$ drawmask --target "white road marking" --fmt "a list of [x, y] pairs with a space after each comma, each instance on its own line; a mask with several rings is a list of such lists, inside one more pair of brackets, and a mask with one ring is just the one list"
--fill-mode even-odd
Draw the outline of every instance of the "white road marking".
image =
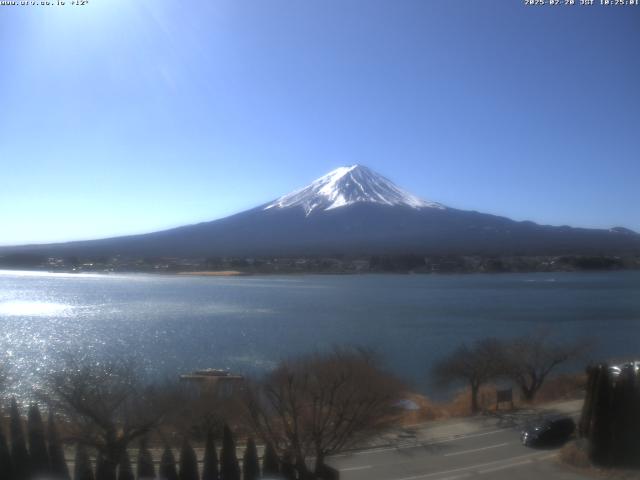
[[372, 468], [372, 465], [364, 465], [366, 466], [361, 466], [349, 467], [340, 469], [341, 472], [349, 471], [353, 471], [360, 470], [368, 469]]
[[[523, 465], [532, 463], [534, 459], [528, 459], [523, 461], [514, 463], [507, 464], [505, 465], [483, 470], [479, 470], [478, 473], [482, 474], [494, 472], [511, 468]], [[535, 460], [543, 460], [555, 457], [558, 455], [556, 454], [551, 454], [544, 456], [539, 457]]]
[[439, 441], [435, 440], [434, 444], [448, 443], [454, 441], [461, 440], [469, 438], [474, 438], [493, 434], [500, 433], [504, 432], [510, 429], [500, 429], [481, 433], [465, 435], [445, 439]]
[[458, 475], [451, 476], [447, 477], [444, 477], [438, 480], [457, 480], [462, 478], [466, 478], [472, 475], [470, 472], [469, 472]]
[[504, 443], [483, 447], [456, 452], [445, 454], [442, 456], [447, 457], [456, 456], [466, 454], [490, 449], [497, 448], [509, 445], [509, 444], [510, 443], [506, 442]]
[[393, 480], [415, 480], [426, 479], [434, 476], [452, 473], [478, 469], [482, 467], [487, 467], [491, 465], [495, 465], [505, 461], [528, 458], [536, 457], [536, 456], [541, 458], [545, 456], [538, 453], [529, 454], [513, 457], [509, 459], [503, 459], [469, 466], [461, 467], [454, 469], [449, 470], [418, 475], [407, 477], [398, 478]]
[[528, 459], [523, 461], [504, 465], [488, 469], [480, 470], [478, 472], [479, 474], [483, 474], [500, 471], [503, 470], [515, 467], [532, 463], [533, 461], [532, 459]]
[[474, 434], [464, 435], [439, 440], [439, 439], [428, 440], [424, 443], [405, 447], [386, 447], [374, 448], [366, 450], [361, 450], [356, 452], [333, 455], [331, 458], [338, 458], [342, 457], [366, 455], [389, 451], [396, 451], [410, 449], [420, 448], [426, 445], [436, 445], [453, 442], [455, 441], [501, 433], [510, 429], [502, 429]]

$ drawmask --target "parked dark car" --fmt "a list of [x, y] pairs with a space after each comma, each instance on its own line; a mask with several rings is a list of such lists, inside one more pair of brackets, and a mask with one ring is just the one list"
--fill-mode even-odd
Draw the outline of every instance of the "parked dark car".
[[569, 417], [558, 417], [547, 419], [538, 423], [527, 426], [522, 432], [521, 436], [522, 444], [526, 446], [537, 447], [549, 447], [562, 445], [567, 442], [575, 430], [576, 426], [574, 420]]

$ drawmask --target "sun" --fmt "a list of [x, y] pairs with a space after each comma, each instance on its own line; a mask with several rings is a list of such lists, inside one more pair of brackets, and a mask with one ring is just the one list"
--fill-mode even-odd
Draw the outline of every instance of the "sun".
[[48, 0], [48, 6], [33, 7], [32, 15], [37, 21], [37, 25], [41, 33], [50, 36], [55, 36], [62, 41], [69, 38], [74, 38], [80, 45], [84, 41], [91, 41], [97, 38], [108, 38], [110, 33], [114, 33], [122, 28], [135, 27], [142, 17], [141, 13], [148, 8], [147, 0]]

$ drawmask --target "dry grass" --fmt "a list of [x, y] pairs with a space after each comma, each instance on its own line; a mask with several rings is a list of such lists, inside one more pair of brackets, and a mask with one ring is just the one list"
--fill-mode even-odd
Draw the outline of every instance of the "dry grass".
[[[405, 398], [412, 401], [419, 406], [418, 410], [404, 412], [401, 416], [400, 421], [404, 426], [430, 421], [471, 416], [471, 394], [469, 389], [460, 390], [449, 402], [439, 403], [435, 402], [425, 396], [413, 393], [407, 394]], [[584, 394], [586, 375], [582, 374], [568, 375], [564, 374], [550, 378], [543, 386], [536, 398], [534, 405], [539, 405], [547, 403], [581, 398]], [[489, 384], [481, 387], [478, 397], [479, 406], [481, 411], [494, 411], [496, 407], [496, 385]], [[531, 406], [520, 399], [518, 390], [514, 388], [514, 409]], [[510, 409], [510, 404], [500, 404], [500, 410]]]
[[636, 470], [632, 470], [615, 468], [605, 468], [594, 466], [590, 461], [584, 446], [580, 445], [579, 441], [573, 441], [564, 446], [560, 451], [559, 461], [570, 467], [577, 472], [583, 475], [598, 479], [615, 480], [640, 480], [640, 471]]
[[[442, 403], [438, 403], [434, 402], [425, 396], [413, 393], [405, 395], [405, 398], [412, 401], [419, 407], [418, 410], [404, 412], [401, 416], [400, 421], [405, 426], [414, 424], [443, 419], [464, 417], [471, 415], [470, 407], [471, 403], [471, 397], [469, 389], [458, 392], [450, 402]], [[478, 399], [481, 410], [495, 409], [495, 387], [488, 385], [480, 389]]]
[[[452, 401], [442, 406], [448, 417], [460, 417], [469, 416], [471, 413], [471, 393], [469, 389], [465, 389], [457, 394]], [[481, 411], [490, 410], [495, 409], [496, 403], [496, 387], [493, 385], [486, 385], [481, 387], [478, 393], [478, 404]], [[510, 408], [505, 405], [501, 405], [501, 408]]]
[[562, 374], [551, 378], [544, 384], [538, 393], [535, 400], [535, 404], [547, 403], [557, 401], [578, 399], [584, 396], [586, 385], [587, 377], [585, 373], [579, 374]]
[[575, 441], [567, 444], [561, 449], [559, 457], [561, 462], [576, 468], [584, 469], [593, 467], [584, 448], [581, 448]]
[[436, 420], [442, 417], [440, 407], [432, 402], [427, 397], [413, 393], [407, 393], [404, 398], [413, 402], [419, 407], [418, 410], [405, 411], [400, 416], [399, 421], [402, 426], [408, 426], [420, 423]]

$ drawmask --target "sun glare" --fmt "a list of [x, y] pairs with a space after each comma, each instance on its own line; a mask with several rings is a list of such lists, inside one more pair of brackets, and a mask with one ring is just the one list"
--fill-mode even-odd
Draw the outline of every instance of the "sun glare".
[[17, 317], [42, 317], [54, 315], [62, 315], [69, 311], [72, 307], [69, 305], [59, 303], [20, 301], [10, 301], [6, 302], [0, 302], [0, 316]]
[[[81, 1], [70, 1], [64, 0], [64, 5], [57, 5], [49, 7], [40, 7], [37, 29], [46, 36], [54, 35], [61, 40], [73, 39], [77, 42], [84, 43], [88, 40], [90, 44], [97, 39], [108, 40], [110, 35], [122, 28], [128, 29], [131, 22], [137, 22], [141, 4], [137, 4], [123, 0], [88, 0], [85, 4]], [[58, 0], [50, 2], [57, 4]]]

